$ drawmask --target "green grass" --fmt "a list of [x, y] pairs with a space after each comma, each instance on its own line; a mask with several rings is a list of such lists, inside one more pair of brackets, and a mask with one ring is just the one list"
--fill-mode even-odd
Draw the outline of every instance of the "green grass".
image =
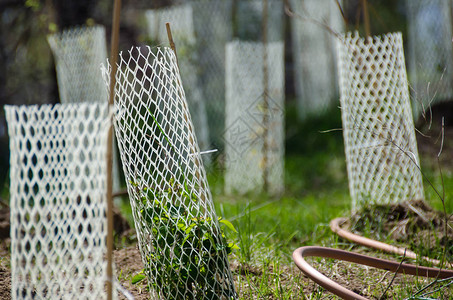
[[[223, 193], [223, 179], [221, 168], [211, 167], [208, 171], [208, 179], [217, 214], [233, 223], [238, 233], [228, 232], [228, 238], [238, 244], [240, 249], [235, 251], [230, 258], [237, 291], [242, 299], [321, 299], [331, 295], [303, 276], [292, 261], [291, 254], [296, 248], [306, 245], [316, 245], [355, 250], [375, 256], [384, 256], [380, 253], [357, 246], [342, 240], [332, 233], [329, 227], [329, 221], [336, 217], [349, 215], [351, 207], [345, 162], [342, 131], [321, 132], [341, 127], [340, 109], [334, 108], [318, 118], [313, 117], [303, 122], [298, 121], [293, 108], [288, 107], [286, 118], [285, 193], [280, 198], [273, 198], [264, 194], [240, 196], [228, 196]], [[371, 296], [379, 297], [392, 278], [392, 274], [330, 260], [313, 258], [310, 262], [330, 277], [340, 281], [355, 282], [357, 288]], [[453, 213], [453, 166], [442, 167], [443, 178], [441, 178], [435, 162], [435, 157], [421, 156], [422, 171], [441, 195], [445, 190], [445, 207], [448, 214]], [[409, 297], [429, 283], [426, 279], [401, 276], [395, 282], [388, 294], [388, 298], [403, 299]], [[425, 297], [444, 299], [453, 294], [451, 281], [443, 281], [421, 294]], [[438, 210], [443, 210], [442, 203], [432, 186], [424, 179], [425, 198], [432, 207]], [[131, 209], [127, 198], [118, 202], [121, 210], [133, 227], [133, 221]], [[413, 251], [425, 254], [428, 248], [423, 245]], [[132, 274], [127, 274], [118, 269], [120, 278], [132, 278]], [[369, 226], [363, 235], [372, 237], [373, 228]], [[385, 235], [383, 242], [396, 242]], [[384, 257], [398, 261], [397, 256]], [[7, 198], [7, 188], [1, 192]], [[5, 260], [0, 259], [0, 265], [5, 264]], [[442, 249], [437, 249], [436, 253], [440, 253]]]
[[[450, 192], [453, 191], [453, 174], [452, 170], [442, 169], [442, 177], [440, 176], [439, 169], [435, 169], [426, 167], [424, 168], [422, 162], [422, 170], [433, 185], [440, 195], [443, 195], [443, 190], [445, 190], [445, 208], [448, 213], [453, 213], [453, 193]], [[429, 202], [432, 207], [438, 210], [443, 210], [442, 202], [438, 195], [430, 184], [425, 180], [424, 181], [425, 197]]]
[[[331, 234], [328, 224], [331, 219], [348, 213], [350, 204], [344, 155], [342, 135], [341, 131], [326, 133], [320, 133], [322, 131], [341, 127], [340, 110], [336, 108], [329, 111], [322, 117], [308, 119], [304, 122], [299, 122], [295, 113], [295, 109], [288, 109], [286, 131], [290, 133], [286, 143], [285, 174], [285, 194], [280, 198], [272, 198], [263, 194], [242, 196], [225, 196], [222, 191], [223, 180], [221, 172], [211, 172], [207, 174], [218, 215], [231, 221], [242, 234], [239, 235], [240, 242], [249, 244], [248, 239], [243, 236], [250, 236], [253, 241], [253, 250], [241, 250], [250, 252], [259, 247], [269, 248], [281, 253], [283, 258], [289, 258], [292, 252], [296, 247], [321, 243]], [[211, 168], [218, 171], [218, 168]]]
[[[235, 241], [240, 247], [230, 258], [237, 291], [242, 299], [321, 299], [331, 295], [314, 283], [302, 276], [292, 260], [291, 255], [296, 248], [306, 245], [319, 245], [365, 252], [374, 256], [381, 256], [398, 261], [398, 256], [388, 256], [362, 248], [340, 239], [330, 231], [329, 223], [334, 217], [349, 216], [351, 207], [345, 162], [342, 131], [320, 132], [341, 127], [340, 109], [336, 108], [317, 118], [311, 118], [302, 123], [297, 120], [294, 109], [288, 108], [287, 112], [285, 170], [285, 193], [279, 198], [269, 197], [263, 194], [240, 196], [226, 196], [223, 192], [223, 180], [221, 168], [211, 166], [208, 170], [208, 179], [217, 214], [233, 223], [238, 233], [228, 232], [228, 238]], [[310, 261], [317, 268], [333, 279], [340, 281], [354, 282], [356, 288], [370, 296], [379, 298], [391, 280], [393, 274], [329, 260], [315, 258]], [[387, 294], [387, 298], [405, 299], [427, 284], [426, 279], [401, 276], [397, 279]], [[447, 212], [453, 212], [453, 206], [450, 193], [453, 187], [453, 172], [443, 169], [446, 206]], [[442, 183], [438, 173], [431, 163], [422, 164], [422, 169], [435, 186], [441, 191]], [[425, 193], [428, 203], [436, 209], [442, 209], [442, 203], [429, 185], [425, 181]], [[445, 297], [444, 292], [452, 288], [444, 287], [428, 297]], [[364, 235], [371, 236], [372, 227]], [[433, 158], [421, 157], [422, 162]], [[424, 249], [411, 249], [423, 253]], [[387, 237], [385, 242], [393, 242]]]
[[342, 191], [328, 192], [309, 194], [299, 198], [286, 196], [280, 199], [274, 199], [263, 196], [258, 198], [225, 197], [216, 197], [215, 202], [217, 213], [232, 222], [240, 232], [246, 232], [253, 235], [264, 233], [269, 237], [264, 240], [263, 245], [268, 246], [276, 246], [280, 249], [293, 249], [295, 245], [312, 244], [320, 242], [330, 230], [327, 225], [331, 219], [342, 215], [346, 212], [349, 204], [347, 195]]
[[[342, 135], [342, 131], [320, 132], [341, 127], [340, 110], [335, 108], [319, 118], [312, 118], [303, 123], [298, 122], [292, 112], [287, 115], [287, 132], [289, 136], [286, 142], [285, 175], [285, 193], [281, 198], [275, 199], [263, 195], [233, 196], [225, 196], [222, 192], [222, 180], [220, 172], [208, 174], [217, 214], [233, 222], [238, 231], [236, 237], [230, 234], [230, 238], [235, 240], [241, 248], [232, 256], [232, 261], [237, 263], [242, 267], [234, 272], [241, 299], [304, 299], [320, 299], [327, 295], [325, 291], [303, 277], [295, 267], [291, 257], [292, 252], [298, 247], [306, 245], [318, 245], [349, 249], [355, 246], [336, 237], [330, 230], [328, 224], [333, 218], [350, 215], [351, 203], [349, 195]], [[379, 298], [393, 275], [378, 271], [370, 275], [368, 269], [358, 266], [343, 265], [343, 272], [347, 272], [347, 279], [354, 281], [369, 295]], [[408, 277], [403, 278], [399, 277], [387, 294], [389, 298], [406, 298], [428, 283], [425, 279]], [[335, 273], [341, 263], [331, 260], [314, 259], [313, 263], [335, 278]], [[442, 203], [429, 185], [425, 181], [425, 191], [427, 202], [436, 209], [442, 209]], [[431, 165], [422, 168], [437, 189], [442, 190], [441, 179]], [[453, 188], [453, 172], [444, 170], [443, 182], [446, 192]], [[453, 205], [448, 192], [445, 197], [447, 212], [453, 212]], [[447, 288], [440, 288], [432, 297], [445, 297], [444, 292]], [[373, 251], [361, 249], [372, 255], [376, 255]], [[389, 259], [399, 259], [391, 254]], [[412, 249], [423, 253], [424, 249]], [[371, 229], [364, 235], [370, 235]], [[426, 156], [422, 159], [433, 159]]]

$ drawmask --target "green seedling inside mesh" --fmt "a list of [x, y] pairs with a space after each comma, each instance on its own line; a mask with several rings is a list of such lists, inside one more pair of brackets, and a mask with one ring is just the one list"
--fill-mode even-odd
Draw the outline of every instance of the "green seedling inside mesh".
[[[234, 288], [230, 286], [225, 286], [225, 280], [218, 280], [226, 275], [221, 273], [229, 267], [225, 253], [229, 254], [234, 249], [238, 249], [237, 245], [227, 242], [224, 232], [211, 218], [199, 217], [193, 217], [187, 208], [196, 204], [198, 200], [193, 193], [189, 193], [184, 187], [175, 184], [174, 180], [170, 180], [170, 187], [162, 192], [146, 188], [141, 191], [141, 205], [140, 216], [152, 233], [150, 249], [150, 256], [146, 257], [146, 268], [132, 279], [132, 283], [138, 283], [147, 276], [152, 288], [166, 299], [217, 299], [222, 296], [228, 299], [234, 297]], [[219, 218], [218, 222], [235, 232], [237, 231], [229, 221]], [[174, 205], [178, 198], [181, 205]]]
[[[203, 209], [198, 195], [194, 191], [184, 175], [183, 169], [178, 160], [177, 164], [182, 174], [182, 184], [178, 183], [174, 177], [167, 180], [164, 187], [150, 188], [131, 182], [139, 195], [138, 206], [140, 210], [138, 215], [141, 225], [148, 231], [150, 243], [142, 246], [146, 248], [145, 269], [131, 280], [133, 284], [147, 278], [150, 286], [158, 295], [166, 299], [226, 299], [237, 298], [231, 281], [225, 273], [228, 269], [227, 255], [238, 246], [227, 242], [224, 232], [219, 225], [221, 224], [235, 232], [234, 226], [228, 221], [220, 218], [216, 220], [201, 213]], [[154, 122], [173, 152], [178, 153], [153, 114], [148, 110]]]

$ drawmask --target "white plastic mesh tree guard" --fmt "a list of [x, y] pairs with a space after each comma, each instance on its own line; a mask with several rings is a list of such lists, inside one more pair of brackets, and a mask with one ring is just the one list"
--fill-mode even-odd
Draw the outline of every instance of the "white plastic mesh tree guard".
[[[263, 68], [265, 46], [261, 43], [236, 41], [227, 44], [226, 51], [226, 129], [224, 134], [226, 162], [225, 179], [225, 193], [237, 192], [242, 194], [251, 191], [257, 192], [264, 190], [271, 194], [280, 194], [284, 188], [284, 92], [284, 50], [282, 42], [271, 43], [267, 45], [268, 88], [267, 97], [265, 97], [264, 73]], [[267, 103], [267, 114], [265, 100]]]
[[210, 146], [209, 137], [209, 130], [205, 105], [205, 100], [199, 83], [198, 58], [197, 45], [195, 36], [193, 10], [191, 4], [185, 4], [176, 6], [153, 10], [147, 10], [145, 13], [150, 37], [162, 43], [168, 44], [168, 37], [165, 23], [170, 22], [172, 34], [178, 54], [178, 59], [184, 86], [186, 92], [190, 110], [194, 120], [194, 124], [198, 139], [200, 142], [200, 146], [204, 151]]
[[349, 33], [337, 42], [338, 50], [338, 60], [340, 95], [346, 158], [350, 192], [354, 209], [368, 203], [393, 203], [410, 199], [424, 199], [421, 173], [418, 167], [419, 161], [414, 127], [409, 99], [402, 39], [401, 33], [388, 34], [383, 36], [364, 39]]
[[[55, 62], [61, 103], [74, 103], [93, 102], [104, 103], [108, 101], [108, 92], [103, 81], [100, 66], [107, 58], [105, 30], [104, 26], [94, 26], [92, 27], [77, 27], [66, 30], [60, 33], [48, 36], [48, 41], [55, 58]], [[113, 145], [113, 189], [118, 191], [121, 185], [120, 180], [118, 158], [115, 139]]]
[[295, 71], [295, 87], [297, 99], [298, 114], [301, 119], [303, 119], [310, 115], [316, 115], [324, 112], [329, 108], [333, 106], [337, 98], [338, 90], [336, 71], [336, 59], [335, 42], [336, 38], [328, 29], [324, 28], [322, 24], [328, 27], [335, 32], [340, 33], [344, 31], [344, 26], [341, 14], [335, 1], [303, 0], [291, 0], [292, 10], [306, 19], [302, 19], [298, 17], [291, 18], [293, 45], [293, 52]]
[[[115, 93], [115, 104], [117, 111], [115, 118], [115, 127], [133, 213], [142, 258], [154, 298], [162, 299], [230, 299], [236, 295], [227, 257], [227, 246], [220, 230], [204, 170], [180, 78], [176, 58], [172, 50], [168, 48], [159, 48], [153, 49], [149, 48], [133, 48], [127, 53], [120, 54]], [[110, 70], [103, 68], [104, 77], [108, 83]]]
[[105, 260], [106, 250], [106, 154], [107, 132], [110, 121], [107, 103], [103, 105], [98, 104], [25, 106], [5, 106], [6, 116], [10, 138], [11, 170], [10, 202], [11, 206], [11, 243], [12, 299], [104, 299], [105, 295], [106, 264]]
[[[262, 0], [249, 0], [245, 1], [237, 1], [236, 16], [237, 37], [241, 40], [256, 41], [262, 41], [263, 34], [262, 30], [264, 3]], [[268, 7], [267, 26], [267, 37], [269, 42], [278, 42], [284, 40], [284, 17], [283, 1], [277, 0], [268, 0], [267, 3]]]
[[92, 27], [78, 27], [48, 36], [48, 41], [55, 58], [56, 67], [60, 98], [61, 103], [88, 102], [105, 102], [109, 99], [101, 74], [99, 66], [107, 59], [107, 54], [105, 32], [104, 26], [94, 26]]
[[453, 8], [451, 1], [439, 0], [406, 0], [407, 9], [409, 58], [409, 78], [413, 88], [414, 110], [416, 117], [423, 109], [427, 110], [432, 101], [453, 99], [453, 61], [452, 28], [453, 24], [452, 20], [451, 11]]

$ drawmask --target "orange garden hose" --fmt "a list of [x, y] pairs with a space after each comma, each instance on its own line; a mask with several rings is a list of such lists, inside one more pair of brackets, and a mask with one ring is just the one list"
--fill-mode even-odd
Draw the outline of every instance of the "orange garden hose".
[[[415, 259], [419, 258], [417, 254], [409, 250], [391, 245], [371, 239], [358, 235], [348, 231], [341, 228], [341, 224], [343, 224], [348, 218], [335, 218], [330, 223], [330, 227], [332, 231], [341, 237], [357, 244], [389, 253], [395, 253], [393, 254], [403, 255], [408, 258]], [[439, 265], [441, 261], [425, 257], [421, 257], [423, 260], [431, 262], [432, 264]]]
[[344, 299], [351, 299], [368, 300], [368, 299], [349, 290], [325, 276], [313, 268], [304, 258], [312, 256], [337, 259], [354, 263], [356, 263], [394, 272], [433, 278], [436, 277], [441, 279], [453, 277], [453, 270], [444, 270], [433, 268], [400, 263], [359, 254], [343, 250], [323, 247], [311, 246], [297, 248], [293, 253], [293, 260], [301, 271], [308, 277], [324, 288], [336, 295]]
[[[293, 253], [293, 259], [299, 269], [308, 277], [318, 284], [334, 294], [344, 299], [353, 299], [366, 300], [368, 299], [351, 291], [323, 275], [312, 267], [304, 258], [313, 256], [318, 257], [331, 258], [369, 266], [393, 272], [426, 277], [443, 279], [453, 277], [453, 270], [446, 270], [401, 263], [372, 257], [343, 250], [314, 246], [307, 246], [296, 249]], [[399, 254], [414, 259], [418, 257], [414, 252], [360, 236], [352, 233], [341, 228], [341, 224], [345, 221], [345, 218], [336, 218], [330, 222], [330, 227], [333, 232], [346, 239], [361, 245], [391, 253]], [[441, 264], [438, 260], [422, 257], [423, 259], [435, 264]]]

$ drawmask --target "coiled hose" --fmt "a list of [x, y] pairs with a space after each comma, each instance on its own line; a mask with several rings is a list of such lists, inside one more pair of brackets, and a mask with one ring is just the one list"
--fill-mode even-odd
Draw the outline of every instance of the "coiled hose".
[[[443, 279], [453, 277], [453, 270], [445, 270], [437, 268], [425, 267], [414, 265], [401, 263], [372, 257], [343, 250], [316, 246], [307, 246], [296, 249], [293, 253], [293, 259], [299, 269], [309, 278], [327, 290], [344, 299], [351, 299], [368, 300], [368, 299], [351, 291], [330, 279], [313, 268], [305, 259], [305, 257], [316, 257], [331, 258], [369, 266], [393, 272], [426, 277]], [[346, 218], [338, 218], [330, 221], [330, 227], [333, 232], [344, 238], [361, 245], [387, 252], [399, 254], [414, 259], [418, 257], [414, 252], [360, 236], [352, 233], [341, 228], [340, 224], [344, 222]], [[422, 257], [424, 259], [434, 264], [440, 264], [438, 260]]]

